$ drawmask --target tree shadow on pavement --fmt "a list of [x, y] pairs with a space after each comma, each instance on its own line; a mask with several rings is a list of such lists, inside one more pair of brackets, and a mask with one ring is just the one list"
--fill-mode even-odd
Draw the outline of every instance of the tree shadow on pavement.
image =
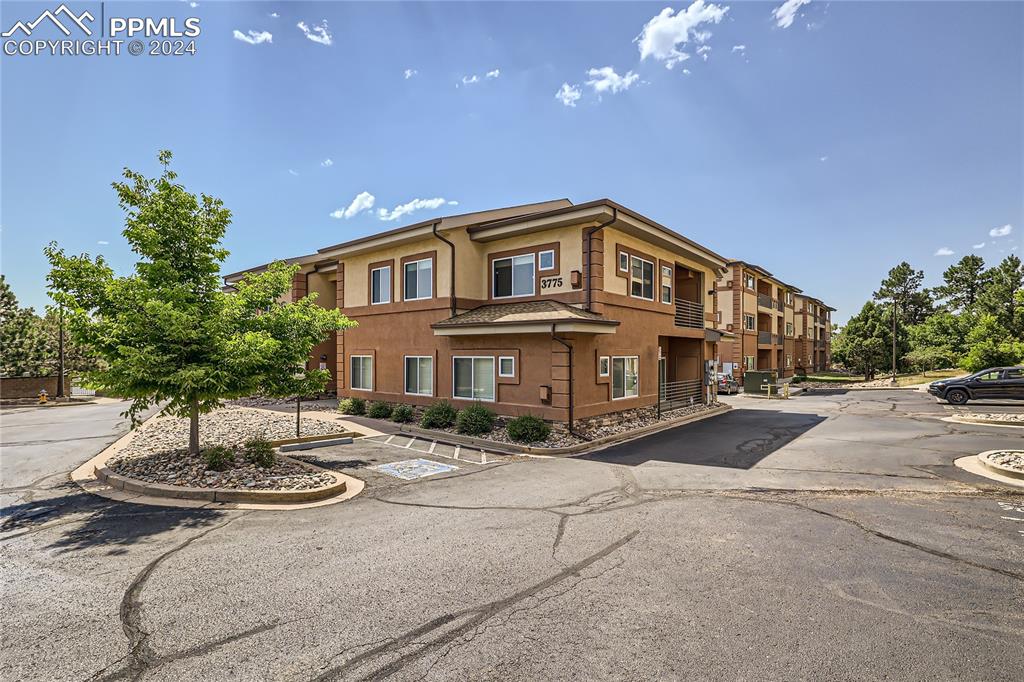
[[816, 414], [783, 412], [777, 410], [737, 408], [714, 418], [676, 427], [586, 455], [579, 459], [634, 466], [653, 461], [742, 469], [748, 469], [824, 421], [825, 417]]
[[224, 512], [217, 510], [151, 506], [115, 501], [86, 492], [73, 482], [68, 481], [46, 491], [57, 494], [50, 497], [23, 501], [3, 508], [0, 512], [0, 541], [33, 532], [46, 532], [50, 530], [59, 535], [46, 546], [63, 552], [107, 546], [109, 555], [127, 552], [126, 547], [168, 531], [183, 528], [203, 528], [217, 522], [224, 516]]

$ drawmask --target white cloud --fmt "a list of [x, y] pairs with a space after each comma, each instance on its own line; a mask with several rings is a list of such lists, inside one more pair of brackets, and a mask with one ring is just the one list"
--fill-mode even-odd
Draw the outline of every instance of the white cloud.
[[685, 68], [681, 70], [684, 75], [690, 75], [691, 73], [692, 72], [688, 69]]
[[810, 0], [786, 0], [784, 3], [773, 10], [772, 15], [776, 21], [778, 28], [787, 28], [791, 26], [799, 9], [810, 2]]
[[829, 157], [827, 155], [825, 156], [818, 157], [820, 162], [825, 162], [827, 161]]
[[746, 47], [743, 43], [738, 45], [734, 45], [731, 50], [733, 53], [740, 52], [742, 53], [745, 52]]
[[564, 106], [571, 107], [575, 107], [577, 102], [582, 96], [582, 92], [578, 85], [571, 85], [564, 81], [561, 87], [556, 93], [555, 98], [560, 101]]
[[705, 62], [709, 59], [709, 54], [713, 49], [707, 45], [703, 45], [697, 49], [697, 54], [701, 56]]
[[275, 12], [273, 12], [269, 14], [270, 17], [275, 18], [279, 18], [279, 13]]
[[459, 205], [459, 202], [455, 200], [450, 200], [446, 202], [449, 205], [455, 206]]
[[475, 75], [469, 76], [462, 76], [461, 81], [462, 85], [469, 85], [478, 83], [480, 79], [477, 75], [473, 74]]
[[983, 241], [983, 242], [976, 244], [972, 244], [972, 248], [976, 250], [984, 248], [986, 244], [987, 243]]
[[500, 77], [500, 69], [495, 69], [491, 71], [488, 71], [485, 75], [487, 79], [494, 79]]
[[321, 166], [324, 167], [330, 167], [334, 165], [334, 161], [330, 158], [326, 158], [321, 162]]
[[308, 26], [305, 22], [299, 21], [297, 26], [303, 33], [307, 39], [322, 45], [329, 46], [333, 44], [333, 37], [328, 28], [326, 18], [321, 23], [312, 27]]
[[992, 228], [989, 232], [990, 237], [1001, 237], [1009, 235], [1013, 229], [1013, 225], [1007, 224], [1000, 227]]
[[298, 172], [292, 169], [288, 169], [288, 173], [293, 176], [298, 176], [299, 174]]
[[243, 33], [239, 30], [235, 29], [233, 33], [234, 38], [252, 45], [264, 43], [272, 43], [272, 34], [266, 31], [262, 31], [258, 32], [250, 29], [247, 34]]
[[192, 1], [194, 2], [190, 2], [189, 5], [191, 8], [195, 8], [199, 6], [199, 4], [200, 3]]
[[626, 90], [639, 80], [639, 75], [631, 71], [627, 72], [624, 76], [621, 76], [614, 71], [613, 67], [608, 66], [599, 68], [592, 68], [588, 70], [587, 75], [591, 78], [585, 83], [593, 88], [596, 93], [603, 93], [609, 91], [614, 94]]
[[695, 0], [687, 9], [674, 12], [671, 7], [667, 7], [645, 24], [641, 33], [634, 40], [638, 45], [642, 61], [649, 57], [665, 63], [666, 68], [671, 69], [680, 62], [689, 58], [688, 54], [678, 49], [678, 45], [686, 45], [691, 39], [697, 42], [706, 42], [710, 37], [710, 32], [706, 30], [697, 30], [701, 24], [709, 23], [718, 24], [730, 8]]
[[381, 208], [377, 210], [377, 215], [380, 220], [389, 221], [397, 220], [415, 211], [423, 209], [435, 209], [447, 203], [447, 199], [440, 198], [422, 199], [418, 198], [397, 206], [391, 211]]
[[418, 74], [418, 71], [415, 69], [404, 69], [404, 77], [406, 80], [410, 79]]
[[109, 245], [109, 241], [104, 240], [100, 240], [96, 242], [99, 245]]
[[375, 197], [370, 193], [363, 191], [358, 194], [345, 209], [337, 209], [328, 215], [333, 218], [340, 219], [349, 219], [365, 211], [372, 209], [375, 203]]
[[954, 251], [947, 247], [941, 247], [935, 252], [934, 256], [950, 256], [954, 255]]

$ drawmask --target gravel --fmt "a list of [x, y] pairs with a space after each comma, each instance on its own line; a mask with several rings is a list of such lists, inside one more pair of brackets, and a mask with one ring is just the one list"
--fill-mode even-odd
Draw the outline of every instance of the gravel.
[[[260, 468], [245, 460], [241, 445], [249, 438], [261, 436], [270, 440], [289, 438], [295, 436], [295, 421], [293, 416], [243, 408], [228, 407], [200, 417], [200, 443], [203, 448], [220, 444], [235, 451], [235, 462], [223, 472], [207, 471], [202, 456], [190, 456], [187, 451], [189, 420], [182, 418], [160, 418], [152, 421], [134, 432], [131, 440], [118, 457], [107, 463], [108, 468], [119, 474], [153, 483], [208, 488], [223, 488], [265, 490], [306, 490], [327, 486], [335, 481], [329, 473], [312, 471], [298, 464], [277, 459], [271, 468]], [[302, 436], [336, 433], [338, 428], [334, 423], [312, 418], [302, 418], [301, 423]]]
[[985, 456], [988, 460], [998, 465], [1018, 471], [1024, 472], [1024, 450], [1003, 450], [990, 453]]
[[980, 419], [988, 421], [994, 421], [1015, 424], [1024, 424], [1024, 413], [965, 413], [960, 415], [961, 418], [970, 419]]

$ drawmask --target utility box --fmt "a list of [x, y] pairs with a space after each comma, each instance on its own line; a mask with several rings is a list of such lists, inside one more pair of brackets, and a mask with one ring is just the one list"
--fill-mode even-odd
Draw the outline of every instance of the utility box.
[[743, 377], [743, 381], [744, 391], [749, 394], [765, 394], [768, 392], [761, 387], [765, 384], [777, 385], [778, 377], [778, 370], [755, 371], [749, 370], [744, 372]]

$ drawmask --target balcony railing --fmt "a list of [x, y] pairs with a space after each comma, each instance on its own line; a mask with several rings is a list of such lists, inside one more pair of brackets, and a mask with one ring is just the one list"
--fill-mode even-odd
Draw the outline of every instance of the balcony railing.
[[771, 344], [774, 336], [771, 332], [765, 331], [758, 331], [758, 344]]
[[773, 308], [773, 299], [768, 295], [759, 293], [757, 296], [757, 303], [759, 307], [768, 308]]
[[700, 329], [704, 329], [704, 306], [701, 304], [677, 298], [675, 302], [675, 325], [680, 327]]
[[781, 311], [779, 312], [784, 312], [784, 306], [783, 301], [779, 299], [775, 299], [774, 302], [776, 310]]

